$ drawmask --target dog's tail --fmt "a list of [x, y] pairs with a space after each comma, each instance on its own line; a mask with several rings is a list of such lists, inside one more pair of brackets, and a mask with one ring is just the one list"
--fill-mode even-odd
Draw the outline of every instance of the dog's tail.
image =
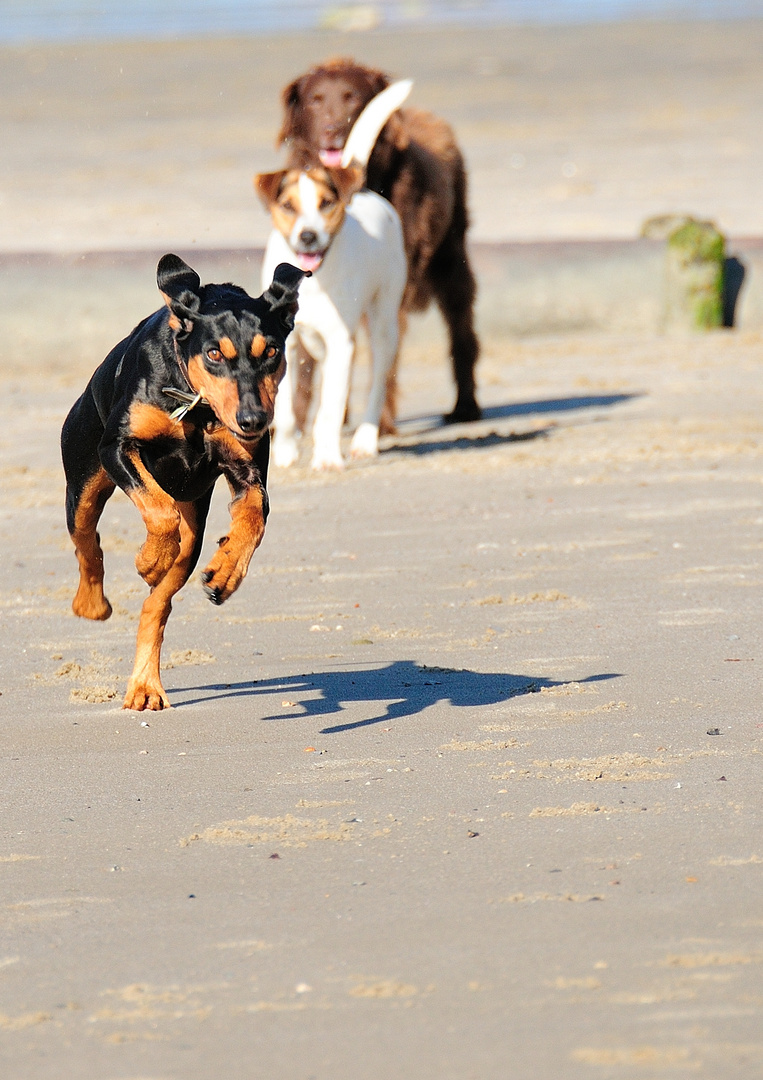
[[401, 106], [408, 96], [413, 86], [413, 80], [407, 79], [393, 83], [370, 100], [356, 120], [349, 134], [343, 150], [341, 165], [345, 169], [354, 163], [366, 168], [379, 134], [391, 115]]

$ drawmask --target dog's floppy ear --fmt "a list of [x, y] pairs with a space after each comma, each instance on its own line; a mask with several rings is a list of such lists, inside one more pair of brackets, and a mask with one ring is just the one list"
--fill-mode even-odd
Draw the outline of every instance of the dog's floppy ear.
[[296, 135], [298, 112], [301, 102], [302, 85], [306, 76], [301, 76], [288, 85], [282, 92], [282, 102], [284, 109], [284, 117], [281, 129], [276, 139], [276, 148], [287, 142]]
[[184, 330], [187, 334], [192, 330], [194, 318], [201, 306], [200, 288], [201, 284], [198, 274], [178, 256], [173, 254], [166, 254], [161, 259], [157, 268], [157, 285], [170, 311], [170, 325], [173, 330]]
[[294, 321], [298, 308], [298, 288], [303, 278], [311, 276], [310, 271], [305, 272], [290, 263], [281, 263], [276, 267], [271, 284], [263, 294], [262, 299], [268, 303], [272, 311], [278, 314], [284, 327], [290, 332], [294, 326]]
[[349, 166], [341, 168], [328, 168], [327, 171], [336, 190], [342, 200], [346, 202], [358, 191], [364, 186], [366, 174], [365, 168], [355, 163]]
[[287, 170], [280, 170], [270, 173], [262, 173], [256, 174], [253, 181], [255, 190], [263, 203], [267, 210], [277, 200], [284, 178], [287, 174]]

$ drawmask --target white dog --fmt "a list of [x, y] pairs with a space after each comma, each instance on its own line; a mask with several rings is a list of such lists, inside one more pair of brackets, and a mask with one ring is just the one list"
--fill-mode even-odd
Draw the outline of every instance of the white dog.
[[321, 397], [313, 429], [312, 469], [343, 468], [339, 437], [346, 412], [356, 335], [362, 318], [366, 319], [372, 359], [372, 384], [363, 420], [351, 440], [352, 457], [374, 456], [378, 451], [379, 423], [385, 399], [386, 378], [395, 361], [398, 349], [400, 305], [408, 271], [400, 219], [390, 203], [373, 192], [362, 190], [368, 154], [383, 123], [411, 84], [392, 84], [386, 101], [374, 100], [370, 123], [362, 113], [353, 129], [355, 136], [353, 162], [341, 168], [290, 169], [255, 176], [255, 186], [275, 224], [267, 244], [262, 272], [269, 284], [274, 266], [287, 261], [313, 274], [301, 283], [299, 308], [294, 330], [287, 341], [287, 373], [275, 402], [273, 459], [276, 466], [292, 466], [298, 455], [293, 395], [300, 347], [322, 367]]

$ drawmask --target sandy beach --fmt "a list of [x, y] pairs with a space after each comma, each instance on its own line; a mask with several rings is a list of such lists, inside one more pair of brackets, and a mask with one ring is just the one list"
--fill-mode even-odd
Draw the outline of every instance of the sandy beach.
[[280, 123], [279, 93], [286, 83], [324, 56], [349, 54], [399, 77], [416, 80], [410, 103], [437, 111], [453, 124], [470, 168], [473, 239], [487, 242], [549, 238], [634, 237], [647, 216], [683, 211], [713, 220], [734, 236], [763, 235], [761, 118], [763, 21], [726, 23], [638, 24], [552, 29], [538, 27], [348, 35], [325, 33], [284, 38], [48, 46], [0, 49], [0, 130], [5, 148], [0, 173], [0, 251], [70, 251], [168, 247], [235, 248], [263, 244], [269, 221], [252, 194], [252, 173], [279, 166], [274, 138]]
[[[273, 165], [278, 88], [317, 56], [346, 51], [416, 80], [417, 100], [453, 121], [470, 161], [475, 240], [633, 237], [647, 214], [682, 208], [713, 217], [737, 237], [763, 235], [760, 195], [761, 25], [740, 24], [413, 35], [4, 50], [1, 267], [7, 340], [0, 354], [0, 547], [7, 580], [0, 611], [0, 736], [3, 800], [0, 839], [0, 1071], [7, 1080], [246, 1080], [719, 1080], [754, 1080], [763, 1070], [760, 768], [763, 724], [758, 698], [763, 537], [763, 333], [747, 327], [679, 339], [641, 328], [543, 333], [481, 314], [480, 423], [445, 429], [438, 421], [454, 395], [436, 319], [415, 326], [401, 360], [401, 427], [375, 460], [319, 477], [308, 472], [309, 444], [295, 470], [273, 472], [268, 533], [239, 592], [221, 609], [209, 605], [196, 578], [179, 595], [165, 641], [165, 684], [174, 708], [156, 715], [121, 711], [144, 588], [134, 569], [141, 520], [124, 495], [112, 498], [101, 525], [112, 620], [96, 625], [70, 614], [77, 567], [64, 522], [58, 431], [99, 356], [158, 304], [151, 253], [178, 246], [207, 281], [233, 270], [254, 291], [264, 223], [250, 191], [250, 173]], [[227, 527], [226, 492], [216, 491], [204, 555]], [[352, 415], [357, 417], [367, 373], [355, 375]]]

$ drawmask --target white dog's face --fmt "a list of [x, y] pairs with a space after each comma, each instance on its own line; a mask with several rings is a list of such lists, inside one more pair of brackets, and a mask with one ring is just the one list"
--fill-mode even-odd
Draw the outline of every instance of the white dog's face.
[[353, 194], [363, 185], [363, 171], [352, 167], [345, 169], [332, 169], [316, 168], [305, 171], [294, 169], [255, 176], [255, 187], [269, 210], [275, 227], [287, 241], [296, 258], [297, 264], [302, 270], [315, 272], [320, 266], [332, 242], [342, 225], [346, 207]]

